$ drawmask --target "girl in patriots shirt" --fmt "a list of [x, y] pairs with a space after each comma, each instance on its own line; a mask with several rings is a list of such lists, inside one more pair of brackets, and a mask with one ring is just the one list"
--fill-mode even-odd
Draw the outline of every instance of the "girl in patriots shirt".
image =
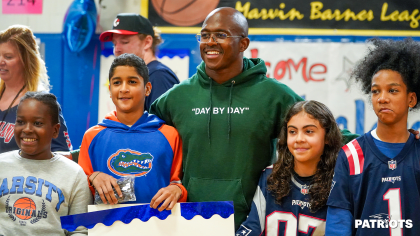
[[339, 154], [335, 168], [334, 183], [328, 202], [328, 215], [326, 235], [382, 235], [399, 236], [420, 235], [420, 141], [407, 131], [409, 110], [419, 109], [418, 99], [420, 95], [420, 44], [410, 39], [399, 41], [372, 39], [373, 45], [365, 58], [357, 64], [352, 76], [362, 85], [362, 90], [365, 94], [369, 94], [373, 109], [378, 119], [377, 128], [352, 141], [343, 147]]
[[330, 110], [322, 103], [315, 101], [301, 101], [292, 106], [285, 118], [281, 131], [277, 147], [279, 159], [274, 165], [266, 168], [262, 173], [252, 204], [250, 213], [247, 219], [240, 227], [236, 233], [237, 236], [246, 236], [273, 235], [287, 236], [292, 235], [325, 235], [325, 229], [327, 209], [326, 204], [330, 190], [337, 153], [342, 144], [340, 131]]

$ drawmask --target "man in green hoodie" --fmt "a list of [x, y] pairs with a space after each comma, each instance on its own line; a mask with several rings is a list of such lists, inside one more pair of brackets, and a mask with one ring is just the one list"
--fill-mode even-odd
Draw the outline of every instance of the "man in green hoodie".
[[244, 15], [232, 8], [218, 8], [210, 13], [204, 21], [201, 32], [197, 36], [203, 61], [197, 68], [197, 73], [187, 80], [169, 90], [152, 104], [150, 112], [155, 114], [162, 119], [169, 125], [176, 127], [183, 141], [183, 164], [184, 176], [182, 180], [188, 191], [188, 201], [192, 202], [233, 200], [235, 211], [235, 231], [245, 219], [246, 219], [261, 172], [266, 167], [270, 165], [275, 154], [275, 140], [279, 133], [282, 121], [289, 107], [296, 102], [303, 100], [287, 86], [273, 79], [266, 77], [267, 70], [263, 60], [243, 58], [243, 53], [249, 45], [250, 41], [248, 37], [248, 25]]

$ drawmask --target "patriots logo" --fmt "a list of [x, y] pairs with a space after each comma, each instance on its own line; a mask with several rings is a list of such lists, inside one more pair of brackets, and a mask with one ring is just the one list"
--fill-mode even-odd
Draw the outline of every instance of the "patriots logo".
[[308, 207], [309, 209], [311, 208], [311, 204], [308, 202], [303, 201], [299, 200], [292, 200], [292, 206], [295, 205], [299, 206], [301, 209], [305, 209], [303, 208]]
[[400, 181], [402, 180], [401, 176], [396, 176], [394, 177], [383, 177], [382, 179], [382, 183], [387, 182], [393, 183], [394, 185], [395, 181]]
[[301, 202], [297, 205], [301, 207], [301, 209], [304, 209], [305, 207], [304, 203], [303, 205], [302, 202]]
[[384, 180], [384, 182], [390, 182], [394, 184], [395, 183], [395, 179], [389, 178], [391, 179]]
[[107, 162], [108, 168], [111, 172], [119, 176], [133, 175], [137, 177], [144, 176], [149, 173], [152, 168], [153, 161], [154, 157], [149, 153], [142, 153], [128, 149], [121, 149], [109, 157]]

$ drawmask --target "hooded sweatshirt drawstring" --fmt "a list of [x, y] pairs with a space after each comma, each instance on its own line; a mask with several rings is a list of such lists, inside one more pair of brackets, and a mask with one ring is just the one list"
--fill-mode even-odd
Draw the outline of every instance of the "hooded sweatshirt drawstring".
[[209, 112], [208, 125], [208, 134], [209, 144], [211, 144], [210, 126], [211, 122], [211, 118], [212, 104], [212, 80], [209, 76], [210, 83], [210, 87], [209, 92], [210, 90], [210, 108]]
[[227, 110], [228, 108], [228, 140], [230, 140], [231, 124], [230, 125], [231, 121], [231, 113], [229, 111], [230, 106], [231, 108], [232, 100], [232, 93], [233, 85], [235, 84], [235, 80], [232, 80], [231, 82], [229, 98], [229, 104]]
[[[229, 103], [227, 108], [228, 116], [228, 140], [230, 140], [231, 124], [231, 114], [229, 111], [230, 106], [231, 108], [232, 100], [232, 95], [233, 85], [235, 84], [235, 80], [232, 80], [231, 83], [229, 95]], [[213, 82], [211, 78], [209, 78], [210, 80], [210, 90], [209, 88], [210, 96], [210, 106], [208, 120], [208, 134], [209, 144], [211, 144], [211, 139], [210, 130], [211, 122], [212, 104], [212, 82]]]

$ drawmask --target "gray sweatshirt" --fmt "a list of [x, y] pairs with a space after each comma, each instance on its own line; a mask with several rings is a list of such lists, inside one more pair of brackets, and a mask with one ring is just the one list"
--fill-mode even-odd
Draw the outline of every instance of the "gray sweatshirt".
[[70, 235], [87, 235], [87, 229], [80, 227], [75, 231], [70, 233], [61, 228], [60, 216], [63, 216], [87, 212], [87, 205], [92, 203], [92, 197], [88, 185], [87, 178], [81, 167], [72, 161], [58, 154], [54, 154], [52, 158], [48, 160], [34, 160], [22, 158], [17, 151], [6, 152], [0, 155], [0, 236], [33, 235], [45, 236]]

